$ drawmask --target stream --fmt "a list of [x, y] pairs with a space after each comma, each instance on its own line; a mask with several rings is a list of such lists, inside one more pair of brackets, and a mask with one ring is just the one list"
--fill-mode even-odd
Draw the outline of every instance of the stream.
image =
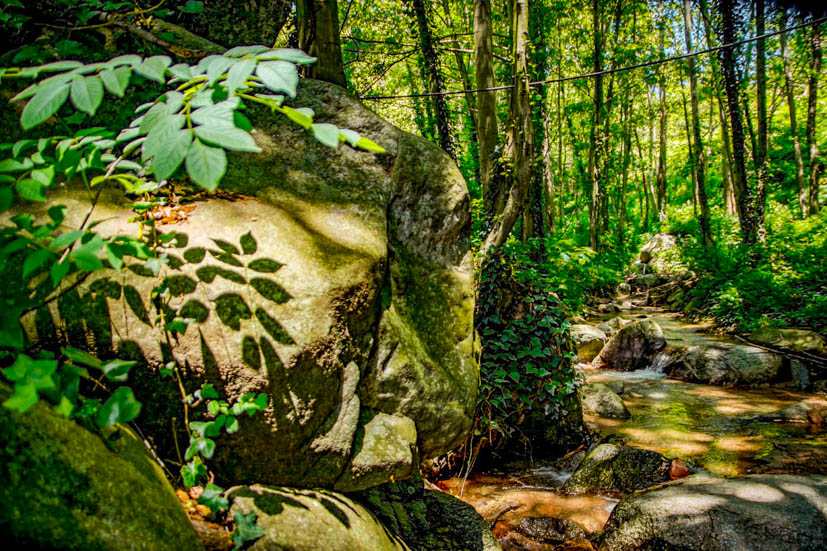
[[[668, 378], [654, 366], [641, 370], [626, 372], [595, 368], [581, 363], [579, 369], [587, 383], [599, 382], [612, 384], [632, 414], [628, 421], [585, 415], [586, 424], [603, 437], [614, 436], [623, 440], [629, 446], [653, 450], [671, 458], [680, 458], [693, 469], [728, 477], [757, 473], [827, 474], [827, 429], [823, 426], [759, 421], [753, 418], [806, 400], [823, 402], [823, 396], [780, 386], [757, 388], [723, 387], [689, 383]], [[476, 474], [466, 480], [452, 479], [441, 482], [439, 486], [474, 506], [492, 527], [505, 549], [527, 549], [503, 536], [529, 517], [550, 517], [576, 521], [589, 532], [601, 530], [618, 500], [616, 495], [565, 495], [558, 491], [585, 455], [582, 451], [564, 460], [508, 464], [495, 471]], [[695, 323], [659, 309], [637, 309], [618, 314], [602, 315], [588, 320], [593, 325], [619, 315], [625, 319], [648, 317], [660, 324], [669, 346], [684, 346], [709, 342], [734, 342], [728, 338], [708, 332], [709, 326]]]

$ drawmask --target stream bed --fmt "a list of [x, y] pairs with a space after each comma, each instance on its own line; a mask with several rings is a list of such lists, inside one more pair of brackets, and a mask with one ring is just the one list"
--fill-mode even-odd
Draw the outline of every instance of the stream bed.
[[[622, 420], [585, 415], [587, 425], [602, 436], [613, 436], [623, 440], [629, 446], [653, 450], [672, 458], [680, 458], [693, 469], [729, 477], [757, 473], [827, 474], [827, 431], [824, 426], [758, 421], [755, 417], [807, 400], [825, 404], [823, 396], [780, 386], [757, 388], [724, 387], [689, 383], [668, 378], [654, 368], [628, 372], [598, 369], [581, 363], [580, 370], [587, 383], [610, 383], [619, 393], [632, 415], [630, 419]], [[591, 533], [602, 529], [618, 499], [608, 495], [564, 495], [559, 490], [585, 455], [584, 450], [565, 460], [504, 465], [496, 471], [476, 474], [466, 480], [455, 478], [439, 483], [442, 488], [472, 505], [487, 521], [506, 549], [523, 549], [519, 542], [509, 546], [508, 537], [520, 536], [519, 529], [524, 518], [550, 517], [575, 521]], [[648, 316], [660, 325], [669, 345], [675, 347], [714, 342], [734, 342], [727, 338], [707, 332], [709, 328], [660, 310], [634, 310], [588, 320], [595, 325], [618, 314], [626, 320]]]

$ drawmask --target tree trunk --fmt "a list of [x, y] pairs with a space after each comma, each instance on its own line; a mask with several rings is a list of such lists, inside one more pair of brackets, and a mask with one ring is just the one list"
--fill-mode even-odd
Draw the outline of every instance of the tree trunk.
[[[743, 242], [748, 245], [755, 243], [757, 238], [752, 190], [747, 182], [745, 160], [744, 130], [741, 118], [740, 101], [740, 91], [735, 66], [734, 51], [732, 46], [719, 51], [720, 60], [727, 100], [728, 111], [731, 125], [735, 182], [741, 185], [740, 189], [736, 188], [736, 196], [739, 207], [739, 220]], [[725, 44], [735, 43], [735, 29], [734, 0], [720, 0], [718, 7], [721, 18], [721, 41]]]
[[[735, 189], [741, 185], [735, 182], [735, 173], [733, 169], [733, 157], [729, 124], [727, 120], [726, 103], [723, 97], [722, 84], [719, 67], [719, 60], [714, 56], [710, 56], [710, 63], [712, 74], [712, 85], [718, 105], [718, 113], [720, 120], [723, 149], [721, 153], [723, 180], [723, 190], [725, 210], [727, 215], [734, 215], [737, 211], [737, 203], [735, 199]], [[707, 0], [698, 0], [704, 22], [705, 35], [708, 49], [715, 47], [712, 29], [710, 24]]]
[[440, 147], [454, 159], [455, 153], [451, 135], [449, 111], [446, 96], [440, 94], [445, 91], [439, 68], [438, 58], [434, 46], [432, 34], [428, 21], [423, 0], [409, 0], [413, 8], [418, 30], [419, 38], [425, 66], [425, 70], [428, 80], [430, 92], [437, 95], [432, 96], [437, 124], [437, 129]]
[[[599, 168], [600, 164], [599, 153], [600, 149], [599, 138], [599, 131], [601, 127], [603, 104], [603, 76], [599, 74], [594, 77], [593, 113], [588, 162], [588, 172], [591, 184], [591, 199], [589, 205], [589, 224], [590, 246], [593, 250], [598, 251], [600, 230], [600, 197], [601, 193]], [[592, 10], [593, 14], [593, 72], [601, 72], [603, 63], [600, 10], [600, 0], [593, 0]]]
[[[494, 168], [494, 153], [498, 140], [498, 129], [496, 95], [496, 91], [482, 91], [478, 93], [477, 129], [480, 175], [480, 179], [486, 215], [491, 216], [499, 213], [494, 204], [493, 197], [498, 194], [491, 190]], [[493, 36], [490, 0], [474, 0], [474, 29], [476, 88], [485, 89], [494, 87]]]
[[512, 163], [514, 168], [511, 188], [502, 214], [498, 217], [481, 248], [481, 254], [484, 258], [491, 246], [498, 246], [504, 243], [524, 209], [531, 182], [534, 163], [534, 132], [531, 115], [528, 64], [528, 54], [529, 32], [528, 21], [529, 15], [528, 0], [512, 0], [513, 56], [513, 80], [514, 86], [511, 90], [509, 121], [508, 127], [513, 151]]
[[[788, 106], [790, 122], [790, 131], [793, 143], [794, 156], [796, 169], [796, 182], [798, 193], [798, 201], [802, 218], [807, 218], [809, 213], [809, 200], [802, 153], [799, 135], [791, 64], [790, 53], [786, 33], [781, 33], [780, 39], [784, 80], [784, 89]], [[787, 24], [787, 18], [786, 9], [781, 8], [779, 19], [779, 29], [785, 29]]]
[[816, 132], [816, 119], [817, 113], [819, 76], [822, 61], [821, 44], [821, 24], [812, 27], [810, 44], [811, 48], [810, 69], [808, 88], [808, 106], [806, 135], [809, 153], [810, 178], [809, 185], [809, 214], [816, 214], [820, 209], [818, 194], [818, 190], [820, 175], [823, 166], [819, 159], [819, 150]]
[[[659, 91], [659, 158], [657, 174], [657, 201], [659, 221], [664, 222], [666, 218], [667, 196], [666, 184], [667, 154], [666, 148], [667, 144], [667, 120], [666, 97], [666, 76], [664, 68], [660, 68], [658, 85]], [[663, 22], [663, 4], [658, 4], [662, 22], [659, 33], [660, 51], [661, 58], [665, 58], [665, 22]]]
[[346, 81], [343, 67], [338, 15], [338, 5], [336, 0], [297, 0], [297, 19], [299, 26], [299, 44], [301, 49], [318, 59], [317, 62], [306, 67], [306, 76], [346, 87]]
[[[755, 158], [755, 163], [757, 174], [757, 184], [755, 200], [755, 212], [757, 236], [763, 242], [766, 238], [764, 219], [768, 173], [767, 161], [768, 147], [768, 139], [766, 93], [766, 52], [765, 39], [759, 38], [756, 45], [756, 56], [757, 118], [757, 146]], [[756, 33], [761, 37], [765, 32], [765, 5], [764, 0], [755, 0]]]
[[[690, 80], [690, 92], [691, 100], [693, 147], [694, 151], [693, 160], [698, 202], [700, 209], [699, 223], [701, 228], [703, 246], [712, 246], [709, 209], [706, 189], [704, 149], [702, 140], [697, 87], [697, 76], [694, 58], [689, 58], [688, 65]], [[684, 0], [684, 29], [687, 52], [693, 52], [692, 33], [692, 20], [690, 0]]]

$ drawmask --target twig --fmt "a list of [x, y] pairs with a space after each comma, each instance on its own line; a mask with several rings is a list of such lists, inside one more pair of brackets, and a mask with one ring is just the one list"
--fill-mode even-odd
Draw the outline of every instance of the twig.
[[795, 352], [779, 347], [756, 343], [738, 335], [732, 335], [737, 339], [757, 348], [776, 353], [810, 364], [814, 364], [827, 369], [827, 360], [806, 352]]

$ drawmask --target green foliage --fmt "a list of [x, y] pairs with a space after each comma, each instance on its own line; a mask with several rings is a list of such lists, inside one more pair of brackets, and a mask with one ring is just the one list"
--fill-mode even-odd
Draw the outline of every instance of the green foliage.
[[264, 531], [256, 525], [257, 516], [254, 511], [247, 514], [237, 511], [233, 518], [236, 528], [232, 535], [232, 538], [235, 544], [235, 549], [240, 549], [248, 542], [258, 539], [264, 535]]
[[554, 283], [548, 274], [547, 267], [531, 262], [532, 248], [515, 242], [493, 252], [480, 272], [479, 297], [475, 318], [482, 346], [480, 359], [481, 377], [475, 432], [482, 445], [499, 445], [507, 438], [519, 435], [522, 420], [532, 412], [542, 412], [547, 423], [554, 423], [567, 415], [564, 405], [580, 384], [576, 373], [572, 366], [573, 348], [568, 331], [565, 306], [548, 291]]

